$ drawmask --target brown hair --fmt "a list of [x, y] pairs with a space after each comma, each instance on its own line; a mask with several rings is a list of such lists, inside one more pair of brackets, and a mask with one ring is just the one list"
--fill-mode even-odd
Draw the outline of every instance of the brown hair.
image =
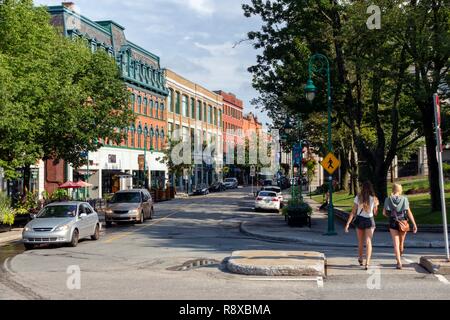
[[369, 212], [371, 208], [370, 205], [370, 197], [373, 196], [374, 198], [374, 192], [372, 184], [370, 181], [367, 181], [362, 184], [361, 192], [358, 196], [359, 204], [363, 206], [363, 210], [366, 212]]

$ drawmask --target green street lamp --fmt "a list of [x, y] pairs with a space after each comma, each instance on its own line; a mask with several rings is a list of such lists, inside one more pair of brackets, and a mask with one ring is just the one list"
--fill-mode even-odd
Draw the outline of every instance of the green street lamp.
[[[309, 78], [305, 88], [306, 98], [311, 104], [316, 96], [317, 90], [312, 78], [315, 75], [327, 76], [327, 94], [328, 116], [328, 151], [333, 153], [332, 136], [332, 106], [331, 87], [330, 64], [328, 58], [322, 54], [315, 54], [310, 57], [308, 70], [309, 74]], [[329, 193], [328, 216], [328, 232], [325, 234], [331, 236], [337, 235], [335, 228], [334, 216], [333, 197], [332, 198], [333, 190], [333, 176], [329, 174]]]

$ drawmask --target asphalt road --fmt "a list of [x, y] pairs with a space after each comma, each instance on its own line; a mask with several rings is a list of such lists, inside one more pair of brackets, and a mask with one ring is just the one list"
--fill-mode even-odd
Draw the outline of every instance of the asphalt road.
[[[450, 299], [450, 278], [438, 277], [429, 274], [417, 264], [421, 255], [441, 253], [435, 250], [406, 250], [404, 271], [395, 270], [395, 258], [389, 249], [375, 249], [373, 264], [376, 268], [368, 272], [357, 265], [355, 250], [350, 248], [310, 247], [283, 242], [265, 241], [250, 238], [239, 232], [239, 223], [259, 216], [253, 210], [249, 188], [222, 193], [155, 204], [156, 218], [140, 226], [128, 225], [114, 226], [105, 230], [99, 241], [82, 241], [77, 248], [46, 248], [23, 252], [20, 244], [0, 249], [4, 261], [0, 271], [0, 299], [168, 299], [219, 300], [238, 299], [253, 300], [330, 299]], [[311, 278], [262, 278], [230, 274], [224, 267], [224, 262], [234, 250], [308, 250], [325, 252], [328, 262], [327, 277], [323, 279]], [[72, 272], [80, 269], [80, 278], [75, 277]]]

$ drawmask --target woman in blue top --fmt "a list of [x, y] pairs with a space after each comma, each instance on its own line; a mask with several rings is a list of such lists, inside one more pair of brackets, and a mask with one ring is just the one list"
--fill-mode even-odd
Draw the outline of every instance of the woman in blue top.
[[385, 200], [383, 215], [389, 218], [389, 224], [391, 236], [392, 236], [393, 244], [397, 262], [397, 269], [402, 269], [402, 264], [401, 257], [404, 251], [404, 244], [407, 232], [402, 232], [399, 226], [399, 221], [406, 221], [410, 220], [413, 225], [413, 232], [417, 234], [417, 226], [414, 217], [410, 208], [408, 198], [402, 195], [402, 186], [398, 184], [393, 184], [393, 191], [391, 196]]

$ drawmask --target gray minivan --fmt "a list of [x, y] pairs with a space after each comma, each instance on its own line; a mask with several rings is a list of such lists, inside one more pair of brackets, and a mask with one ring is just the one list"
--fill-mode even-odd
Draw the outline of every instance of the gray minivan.
[[105, 221], [107, 226], [110, 226], [114, 222], [134, 222], [141, 224], [148, 219], [152, 219], [154, 214], [153, 201], [149, 191], [145, 189], [133, 189], [131, 190], [123, 190], [116, 193], [108, 203], [105, 213]]

